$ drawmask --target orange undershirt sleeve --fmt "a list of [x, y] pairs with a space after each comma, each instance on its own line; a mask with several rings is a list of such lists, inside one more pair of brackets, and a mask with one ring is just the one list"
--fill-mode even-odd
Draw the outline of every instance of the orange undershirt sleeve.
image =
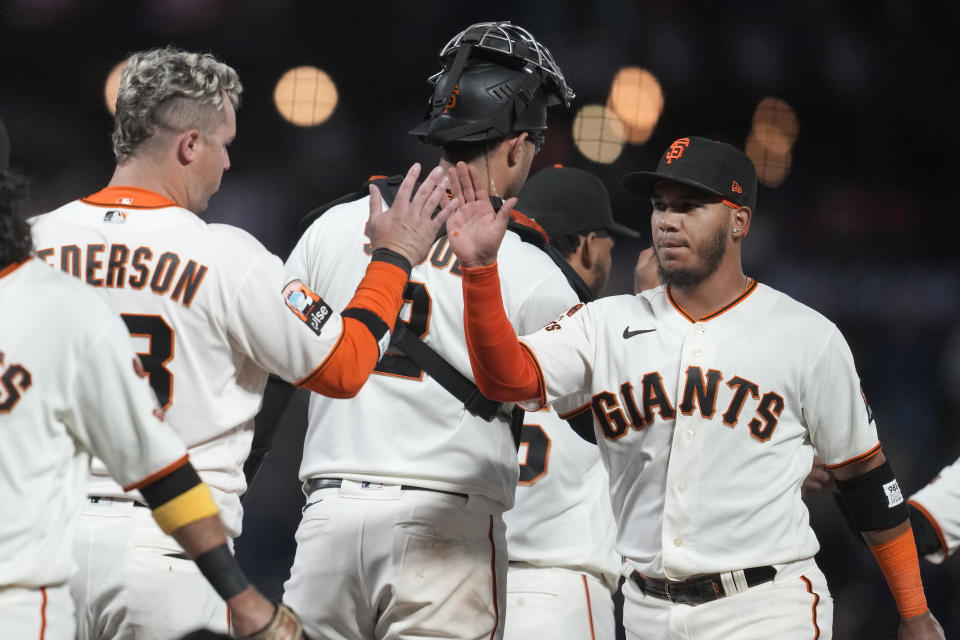
[[506, 315], [502, 300], [499, 276], [496, 263], [490, 266], [463, 268], [464, 321], [466, 340], [472, 369], [477, 386], [486, 397], [501, 402], [516, 402], [543, 397], [537, 367], [530, 353], [523, 349]]
[[870, 547], [887, 581], [895, 600], [901, 618], [912, 617], [927, 612], [927, 605], [922, 584], [917, 553], [912, 529], [909, 529], [893, 540]]
[[393, 327], [403, 302], [402, 294], [408, 278], [408, 271], [392, 263], [375, 260], [368, 265], [365, 275], [343, 313], [343, 329], [338, 342], [321, 365], [297, 385], [326, 396], [337, 398], [347, 398], [355, 396], [369, 377], [380, 357], [379, 338]]

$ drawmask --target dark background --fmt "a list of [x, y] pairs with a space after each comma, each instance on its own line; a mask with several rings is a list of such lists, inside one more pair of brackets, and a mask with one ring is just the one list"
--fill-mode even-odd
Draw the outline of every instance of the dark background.
[[[577, 95], [573, 109], [552, 111], [547, 143], [533, 169], [559, 162], [596, 172], [609, 186], [617, 218], [649, 235], [649, 205], [619, 188], [619, 178], [630, 170], [652, 168], [672, 139], [701, 134], [743, 147], [756, 103], [765, 96], [781, 97], [795, 108], [801, 125], [789, 175], [778, 189], [762, 188], [744, 258], [748, 274], [819, 310], [838, 324], [851, 345], [891, 463], [906, 493], [914, 492], [960, 454], [955, 417], [960, 409], [960, 260], [956, 247], [958, 213], [952, 183], [960, 134], [955, 63], [960, 12], [955, 2], [789, 2], [623, 1], [429, 2], [413, 0], [339, 3], [286, 0], [164, 0], [116, 2], [101, 0], [0, 0], [0, 111], [12, 138], [12, 163], [32, 180], [32, 211], [45, 211], [104, 186], [112, 173], [111, 119], [104, 105], [103, 82], [110, 69], [132, 51], [167, 44], [214, 53], [237, 69], [245, 86], [231, 168], [206, 217], [246, 228], [282, 257], [293, 247], [297, 220], [312, 207], [356, 188], [372, 173], [399, 173], [415, 160], [432, 163], [437, 154], [405, 133], [421, 119], [430, 90], [424, 78], [438, 69], [436, 53], [451, 36], [474, 21], [506, 18], [526, 27], [549, 47]], [[280, 441], [246, 500], [247, 517], [237, 553], [264, 592], [279, 597], [292, 557], [301, 498], [296, 478], [307, 402], [299, 394], [288, 411]], [[823, 549], [818, 557], [836, 599], [836, 638], [894, 638], [896, 611], [873, 557], [847, 533], [829, 495], [809, 500]], [[595, 164], [578, 153], [569, 134], [574, 113], [584, 103], [604, 103], [616, 70], [625, 65], [645, 66], [659, 78], [665, 97], [665, 110], [648, 144], [629, 147], [610, 165]], [[306, 130], [284, 123], [273, 106], [273, 85], [285, 70], [305, 63], [324, 69], [338, 86], [340, 101], [332, 117], [322, 126]], [[940, 567], [921, 562], [929, 603], [950, 637], [960, 634], [960, 560], [952, 558]], [[633, 262], [646, 241], [618, 243], [609, 294], [631, 290]]]

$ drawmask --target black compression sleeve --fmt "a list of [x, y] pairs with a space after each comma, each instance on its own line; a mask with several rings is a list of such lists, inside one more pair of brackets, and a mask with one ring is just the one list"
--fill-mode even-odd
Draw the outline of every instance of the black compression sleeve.
[[246, 589], [249, 584], [227, 544], [223, 544], [205, 552], [198, 556], [195, 561], [201, 572], [222, 598], [226, 601]]

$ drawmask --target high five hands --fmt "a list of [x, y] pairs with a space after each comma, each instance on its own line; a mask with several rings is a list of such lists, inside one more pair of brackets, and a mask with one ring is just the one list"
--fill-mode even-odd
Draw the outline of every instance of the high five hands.
[[489, 195], [485, 179], [473, 168], [460, 161], [456, 166], [449, 169], [447, 175], [451, 192], [455, 200], [462, 203], [447, 221], [448, 238], [463, 267], [487, 266], [495, 263], [499, 246], [504, 236], [510, 215], [518, 199], [510, 198], [505, 201], [498, 211], [494, 211]]

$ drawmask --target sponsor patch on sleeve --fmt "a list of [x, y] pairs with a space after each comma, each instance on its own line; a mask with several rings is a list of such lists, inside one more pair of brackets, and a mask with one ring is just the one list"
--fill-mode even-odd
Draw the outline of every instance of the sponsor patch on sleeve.
[[283, 288], [282, 294], [289, 309], [317, 335], [320, 335], [322, 328], [332, 315], [332, 309], [316, 294], [312, 291], [300, 280], [293, 280]]

